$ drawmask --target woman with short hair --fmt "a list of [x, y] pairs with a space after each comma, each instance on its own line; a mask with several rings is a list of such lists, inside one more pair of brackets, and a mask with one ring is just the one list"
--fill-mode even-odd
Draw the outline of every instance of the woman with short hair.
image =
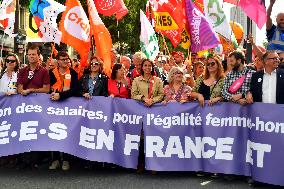
[[183, 69], [179, 67], [172, 67], [168, 75], [168, 82], [169, 84], [164, 87], [165, 100], [163, 101], [164, 103], [169, 102], [177, 102], [184, 103], [190, 101], [191, 91], [193, 90], [189, 86], [185, 84], [185, 75]]
[[108, 81], [108, 93], [110, 97], [129, 98], [130, 98], [130, 81], [127, 77], [126, 79], [125, 71], [125, 67], [121, 64], [114, 64], [111, 75], [111, 77]]

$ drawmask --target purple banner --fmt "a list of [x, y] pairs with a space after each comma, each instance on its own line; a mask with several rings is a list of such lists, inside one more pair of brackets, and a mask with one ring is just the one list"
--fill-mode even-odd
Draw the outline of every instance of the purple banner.
[[144, 106], [139, 102], [127, 99], [96, 97], [89, 101], [82, 98], [70, 98], [61, 102], [52, 102], [46, 94], [26, 96], [14, 95], [10, 97], [0, 96], [0, 156], [9, 155], [32, 151], [59, 151], [71, 154], [88, 160], [113, 163], [128, 168], [136, 168], [137, 165], [142, 125], [144, 130], [144, 144], [146, 160], [146, 169], [161, 171], [200, 171], [251, 176], [255, 180], [262, 182], [284, 186], [284, 167], [282, 163], [284, 156], [284, 105], [278, 105], [258, 103], [247, 106], [229, 103], [219, 103], [211, 107], [207, 105], [203, 108], [194, 102], [184, 104], [170, 103], [166, 105], [158, 104], [150, 108]]
[[2, 156], [32, 151], [59, 151], [71, 154], [86, 159], [96, 161], [113, 163], [128, 168], [137, 168], [138, 150], [142, 125], [142, 118], [138, 113], [133, 116], [133, 112], [138, 112], [137, 108], [136, 101], [131, 100], [101, 97], [97, 97], [87, 101], [83, 98], [71, 98], [61, 102], [54, 102], [49, 99], [49, 95], [30, 95], [26, 97], [18, 95], [14, 95], [10, 97], [0, 96], [0, 155]]
[[220, 103], [212, 107], [206, 106], [203, 108], [196, 103], [184, 104], [169, 103], [165, 112], [165, 107], [159, 106], [151, 109], [144, 119], [144, 128], [146, 163], [146, 168], [150, 170], [165, 171], [201, 171], [215, 173], [222, 173], [251, 176], [255, 180], [267, 183], [279, 185], [284, 185], [284, 181], [282, 177], [284, 170], [282, 162], [284, 158], [284, 109], [284, 105], [278, 105], [258, 103], [247, 106], [242, 106], [231, 103]]

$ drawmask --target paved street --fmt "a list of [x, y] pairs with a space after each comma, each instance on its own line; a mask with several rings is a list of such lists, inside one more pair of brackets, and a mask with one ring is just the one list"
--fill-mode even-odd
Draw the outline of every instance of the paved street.
[[[237, 178], [231, 181], [225, 180], [221, 178], [202, 177], [198, 177], [191, 173], [177, 172], [167, 172], [159, 173], [156, 175], [152, 175], [148, 172], [139, 175], [134, 170], [103, 168], [99, 168], [95, 170], [83, 170], [78, 168], [74, 168], [68, 172], [64, 172], [60, 170], [51, 171], [44, 168], [19, 170], [9, 168], [2, 168], [0, 172], [0, 188], [7, 188], [11, 189], [18, 188], [24, 189], [43, 188], [81, 189], [86, 188], [102, 188], [106, 189], [113, 188], [138, 188], [149, 189], [156, 188], [154, 189], [176, 188], [181, 189], [185, 188], [196, 189], [242, 189], [251, 188], [244, 180], [243, 178]], [[262, 185], [255, 188], [266, 189], [276, 189], [281, 188], [270, 185]]]

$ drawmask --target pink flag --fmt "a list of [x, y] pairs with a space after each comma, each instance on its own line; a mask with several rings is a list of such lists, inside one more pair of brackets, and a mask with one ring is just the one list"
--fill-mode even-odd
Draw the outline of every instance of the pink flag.
[[212, 27], [206, 19], [204, 15], [198, 10], [192, 1], [193, 0], [186, 0], [186, 11], [187, 17], [189, 24], [190, 35], [191, 43], [191, 50], [194, 54], [195, 53], [199, 51], [205, 50], [216, 47], [220, 43], [219, 39], [217, 35], [214, 31]]
[[265, 3], [265, 1], [263, 0], [240, 0], [239, 5], [247, 15], [247, 16], [255, 22], [260, 29], [261, 29], [266, 22], [267, 18]]

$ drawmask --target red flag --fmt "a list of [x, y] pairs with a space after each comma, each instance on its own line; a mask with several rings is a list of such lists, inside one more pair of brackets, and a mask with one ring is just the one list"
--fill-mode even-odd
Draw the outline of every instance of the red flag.
[[194, 3], [199, 10], [204, 14], [204, 4], [203, 0], [194, 0]]
[[63, 13], [59, 28], [62, 33], [62, 37], [61, 42], [62, 42], [71, 46], [80, 54], [81, 60], [80, 62], [82, 66], [83, 67], [87, 65], [88, 56], [90, 49], [90, 28], [89, 21], [86, 14], [79, 1], [77, 0], [67, 0], [65, 5], [66, 9]]
[[121, 5], [122, 5], [120, 9], [116, 12], [116, 18], [117, 20], [121, 20], [127, 13], [128, 15], [128, 10], [123, 1], [124, 0], [119, 0], [121, 1]]
[[265, 5], [265, 1], [263, 0], [240, 0], [239, 5], [247, 15], [247, 16], [255, 22], [260, 29], [261, 29], [266, 22], [267, 18], [266, 8]]
[[107, 0], [109, 1], [103, 0], [95, 0], [95, 5], [98, 13], [103, 14], [105, 16], [110, 16], [114, 14], [116, 14], [117, 21], [118, 20], [119, 20], [128, 13], [128, 10], [125, 5], [123, 1], [124, 0]]
[[225, 0], [223, 1], [231, 4], [237, 5], [239, 0]]
[[91, 0], [87, 0], [89, 15], [90, 15], [91, 33], [94, 37], [95, 38], [96, 50], [97, 56], [103, 59], [104, 65], [104, 71], [109, 77], [111, 74], [111, 66], [112, 68], [111, 61], [111, 55], [112, 41], [111, 36], [98, 14], [97, 10], [93, 1]]

